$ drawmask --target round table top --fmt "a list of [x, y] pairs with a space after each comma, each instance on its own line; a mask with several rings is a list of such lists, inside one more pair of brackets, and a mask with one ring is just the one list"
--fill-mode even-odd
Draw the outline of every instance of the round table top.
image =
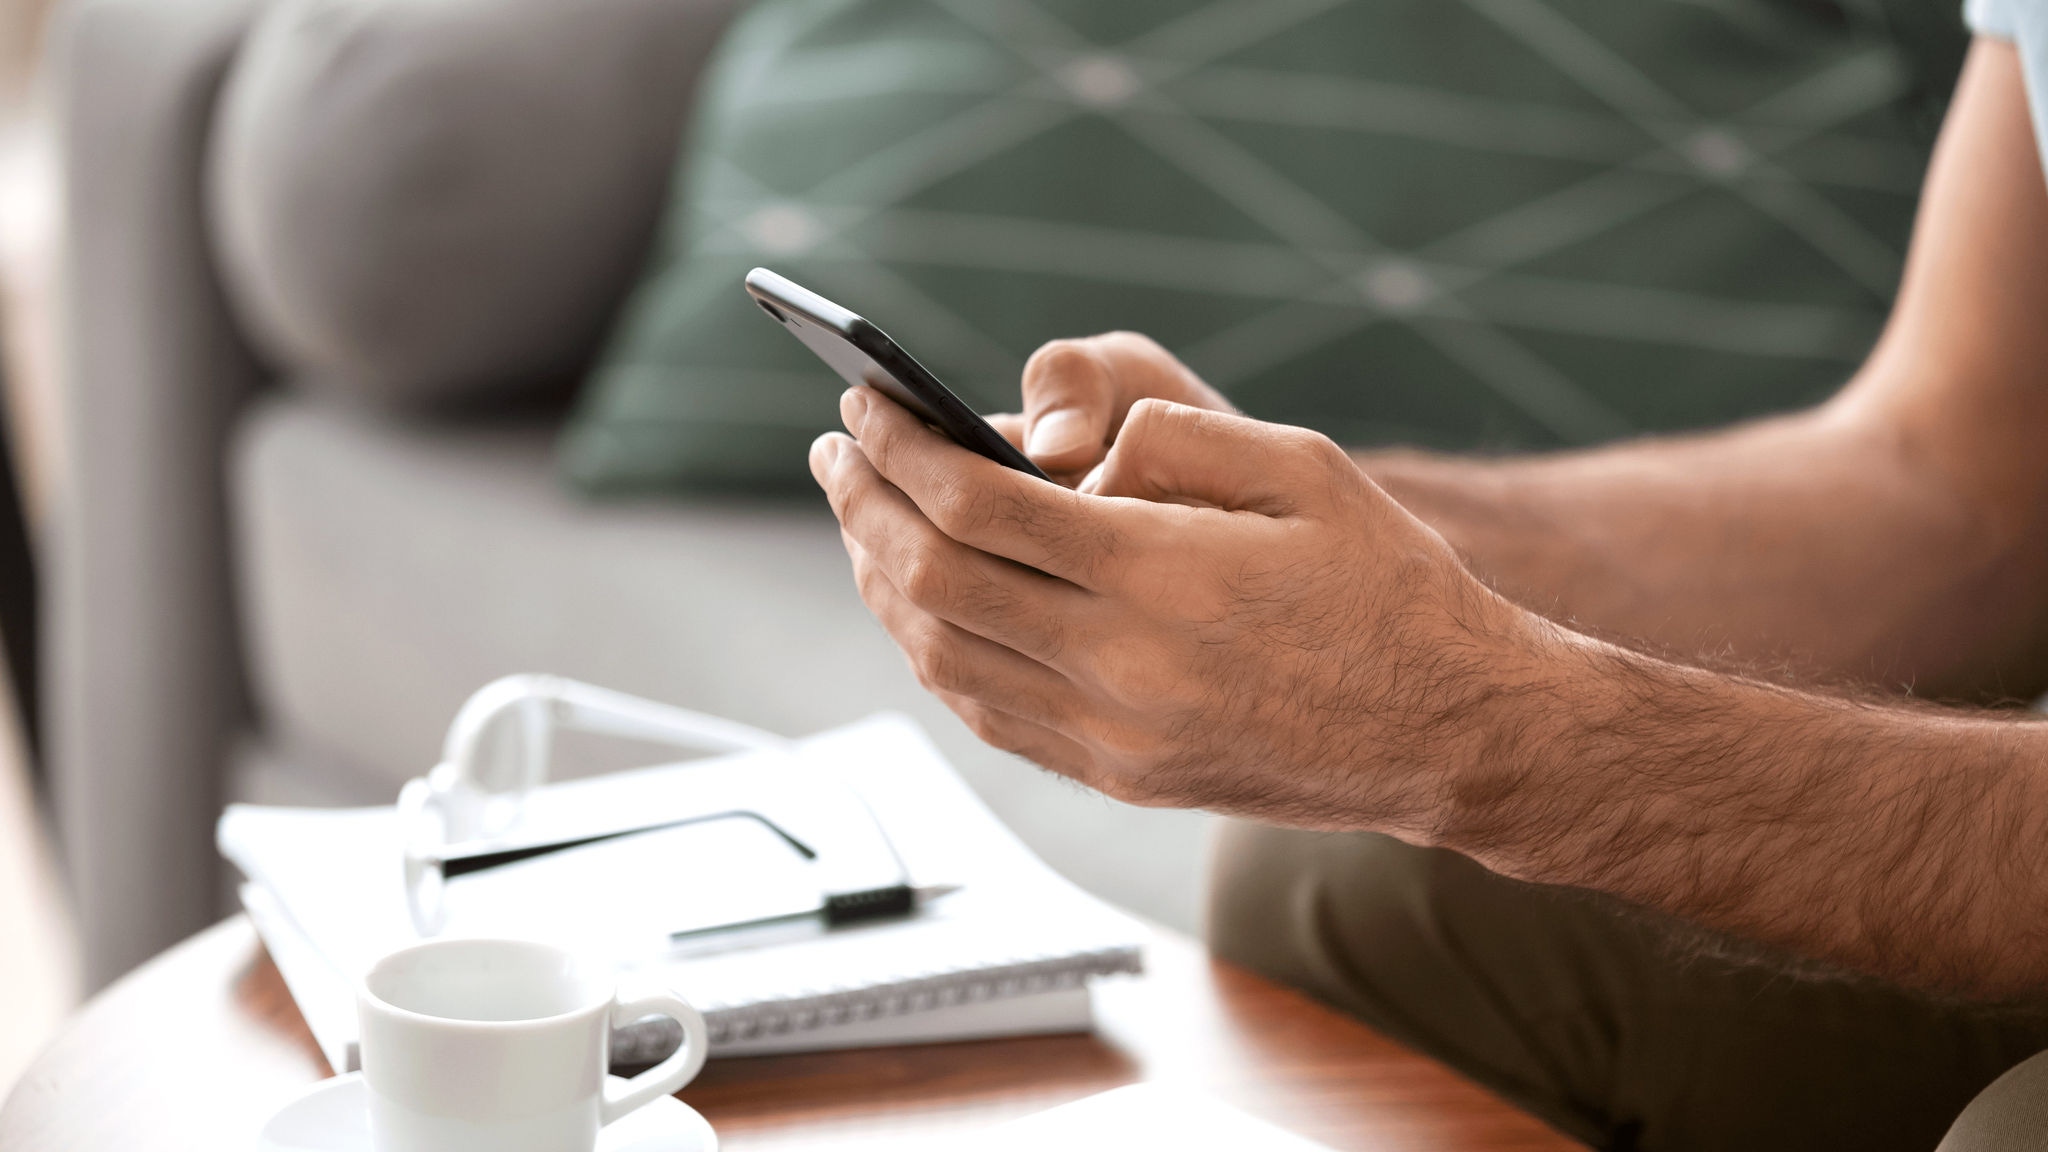
[[[1578, 1147], [1459, 1076], [1298, 994], [1210, 958], [1192, 941], [1162, 932], [1148, 945], [1146, 976], [1098, 983], [1095, 1033], [718, 1060], [680, 1095], [712, 1121], [727, 1152], [775, 1149], [895, 1149], [923, 1140], [957, 1148], [988, 1125], [1129, 1083], [1156, 1080], [1196, 1088], [1336, 1149], [1466, 1149], [1475, 1152], [1555, 1152]], [[235, 917], [162, 954], [110, 987], [78, 1013], [17, 1085], [0, 1114], [0, 1152], [231, 1152], [250, 1148], [267, 1116], [329, 1072], [287, 990], [244, 917]]]

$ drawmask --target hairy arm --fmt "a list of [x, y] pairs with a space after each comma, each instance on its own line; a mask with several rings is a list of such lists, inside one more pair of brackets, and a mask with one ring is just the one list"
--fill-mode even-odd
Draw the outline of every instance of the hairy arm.
[[2048, 992], [2048, 724], [2004, 714], [1835, 697], [1664, 661], [1590, 636], [1560, 618], [1685, 646], [1716, 637], [1746, 655], [1793, 654], [1842, 672], [1914, 676], [1951, 687], [2025, 689], [2040, 679], [2048, 578], [2048, 201], [2010, 49], [1976, 47], [1939, 151], [1901, 302], [1873, 363], [1849, 392], [1818, 412], [1726, 434], [1545, 461], [1466, 466], [1413, 457], [1371, 457], [1365, 470], [1323, 436], [1239, 416], [1155, 345], [1126, 333], [1051, 346], [1026, 370], [1026, 411], [1009, 430], [1072, 489], [1015, 472], [957, 447], [866, 388], [847, 393], [842, 411], [854, 440], [833, 433], [814, 444], [811, 465], [839, 517], [860, 592], [925, 683], [985, 739], [1108, 794], [1138, 803], [1198, 807], [1310, 828], [1371, 829], [1458, 849], [1511, 876], [1597, 889], [1792, 953], [1924, 987], [1993, 998]]
[[1531, 881], [1595, 889], [1784, 952], [1926, 989], [1982, 999], [2039, 999], [2048, 984], [2048, 723], [1985, 713], [1819, 695], [1675, 665], [1547, 625], [1540, 656], [1485, 705], [1490, 721], [1475, 730], [1441, 796], [1435, 825], [1416, 838], [1456, 849], [1504, 874]]
[[2048, 689], [2048, 200], [2014, 51], [2006, 44], [1980, 40], [1967, 66], [1931, 170], [1898, 303], [1879, 347], [1848, 389], [1821, 409], [1708, 436], [1646, 441], [1576, 454], [1485, 462], [1399, 452], [1360, 454], [1360, 465], [1393, 496], [1445, 535], [1473, 568], [1507, 596], [1563, 622], [1675, 652], [1790, 664], [1796, 672], [1911, 687], [1925, 696], [1958, 698], [2027, 697]]

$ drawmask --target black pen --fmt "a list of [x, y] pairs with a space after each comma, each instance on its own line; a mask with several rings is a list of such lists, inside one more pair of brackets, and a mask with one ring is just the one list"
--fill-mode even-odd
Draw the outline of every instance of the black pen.
[[794, 912], [728, 922], [671, 932], [670, 941], [679, 944], [750, 929], [811, 921], [827, 929], [871, 921], [907, 916], [926, 904], [960, 890], [961, 885], [947, 884], [914, 887], [906, 884], [854, 892], [827, 894], [817, 907]]

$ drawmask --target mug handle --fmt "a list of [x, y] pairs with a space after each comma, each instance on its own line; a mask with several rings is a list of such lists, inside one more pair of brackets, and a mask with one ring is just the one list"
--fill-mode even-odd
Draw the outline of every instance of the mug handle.
[[676, 1093], [696, 1076], [707, 1059], [708, 1032], [701, 1013], [681, 997], [666, 991], [657, 991], [629, 1000], [616, 1000], [610, 1012], [611, 1027], [620, 1028], [651, 1015], [667, 1015], [682, 1025], [683, 1039], [678, 1050], [652, 1068], [616, 1087], [606, 1084], [600, 1114], [600, 1125], [610, 1124], [658, 1098]]

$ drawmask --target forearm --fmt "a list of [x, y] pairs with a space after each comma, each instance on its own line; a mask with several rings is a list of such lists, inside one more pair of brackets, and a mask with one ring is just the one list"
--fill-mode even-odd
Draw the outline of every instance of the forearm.
[[1686, 659], [1786, 667], [1800, 674], [1911, 687], [1932, 696], [2033, 694], [2048, 686], [2043, 639], [2048, 633], [2048, 565], [2028, 530], [1984, 515], [1992, 502], [1918, 456], [1880, 421], [1824, 409], [1701, 437], [1647, 441], [1584, 453], [1495, 461], [1460, 460], [1409, 452], [1361, 454], [1359, 465], [1394, 497], [1443, 534], [1474, 571], [1515, 602], [1585, 630], [1635, 640]]
[[1552, 616], [1691, 656], [1703, 652], [1915, 688], [1926, 696], [2031, 696], [2048, 686], [2048, 453], [2048, 393], [2040, 372], [2048, 357], [2048, 205], [2017, 57], [2010, 44], [1980, 42], [1973, 50], [1932, 163], [1898, 301], [1878, 349], [1844, 394], [1817, 412], [1683, 441], [1653, 441], [1549, 459], [1469, 465], [1402, 453], [1364, 457], [1366, 471], [1449, 539], [1475, 570], [1513, 598]]
[[1918, 987], [1988, 998], [2039, 996], [2048, 991], [2048, 726], [2035, 720], [1866, 703], [1800, 692], [1668, 664], [1539, 623], [1541, 656], [1500, 700], [1466, 767], [1449, 777], [1442, 822], [1432, 838], [1519, 879], [1595, 889], [1766, 945]]

